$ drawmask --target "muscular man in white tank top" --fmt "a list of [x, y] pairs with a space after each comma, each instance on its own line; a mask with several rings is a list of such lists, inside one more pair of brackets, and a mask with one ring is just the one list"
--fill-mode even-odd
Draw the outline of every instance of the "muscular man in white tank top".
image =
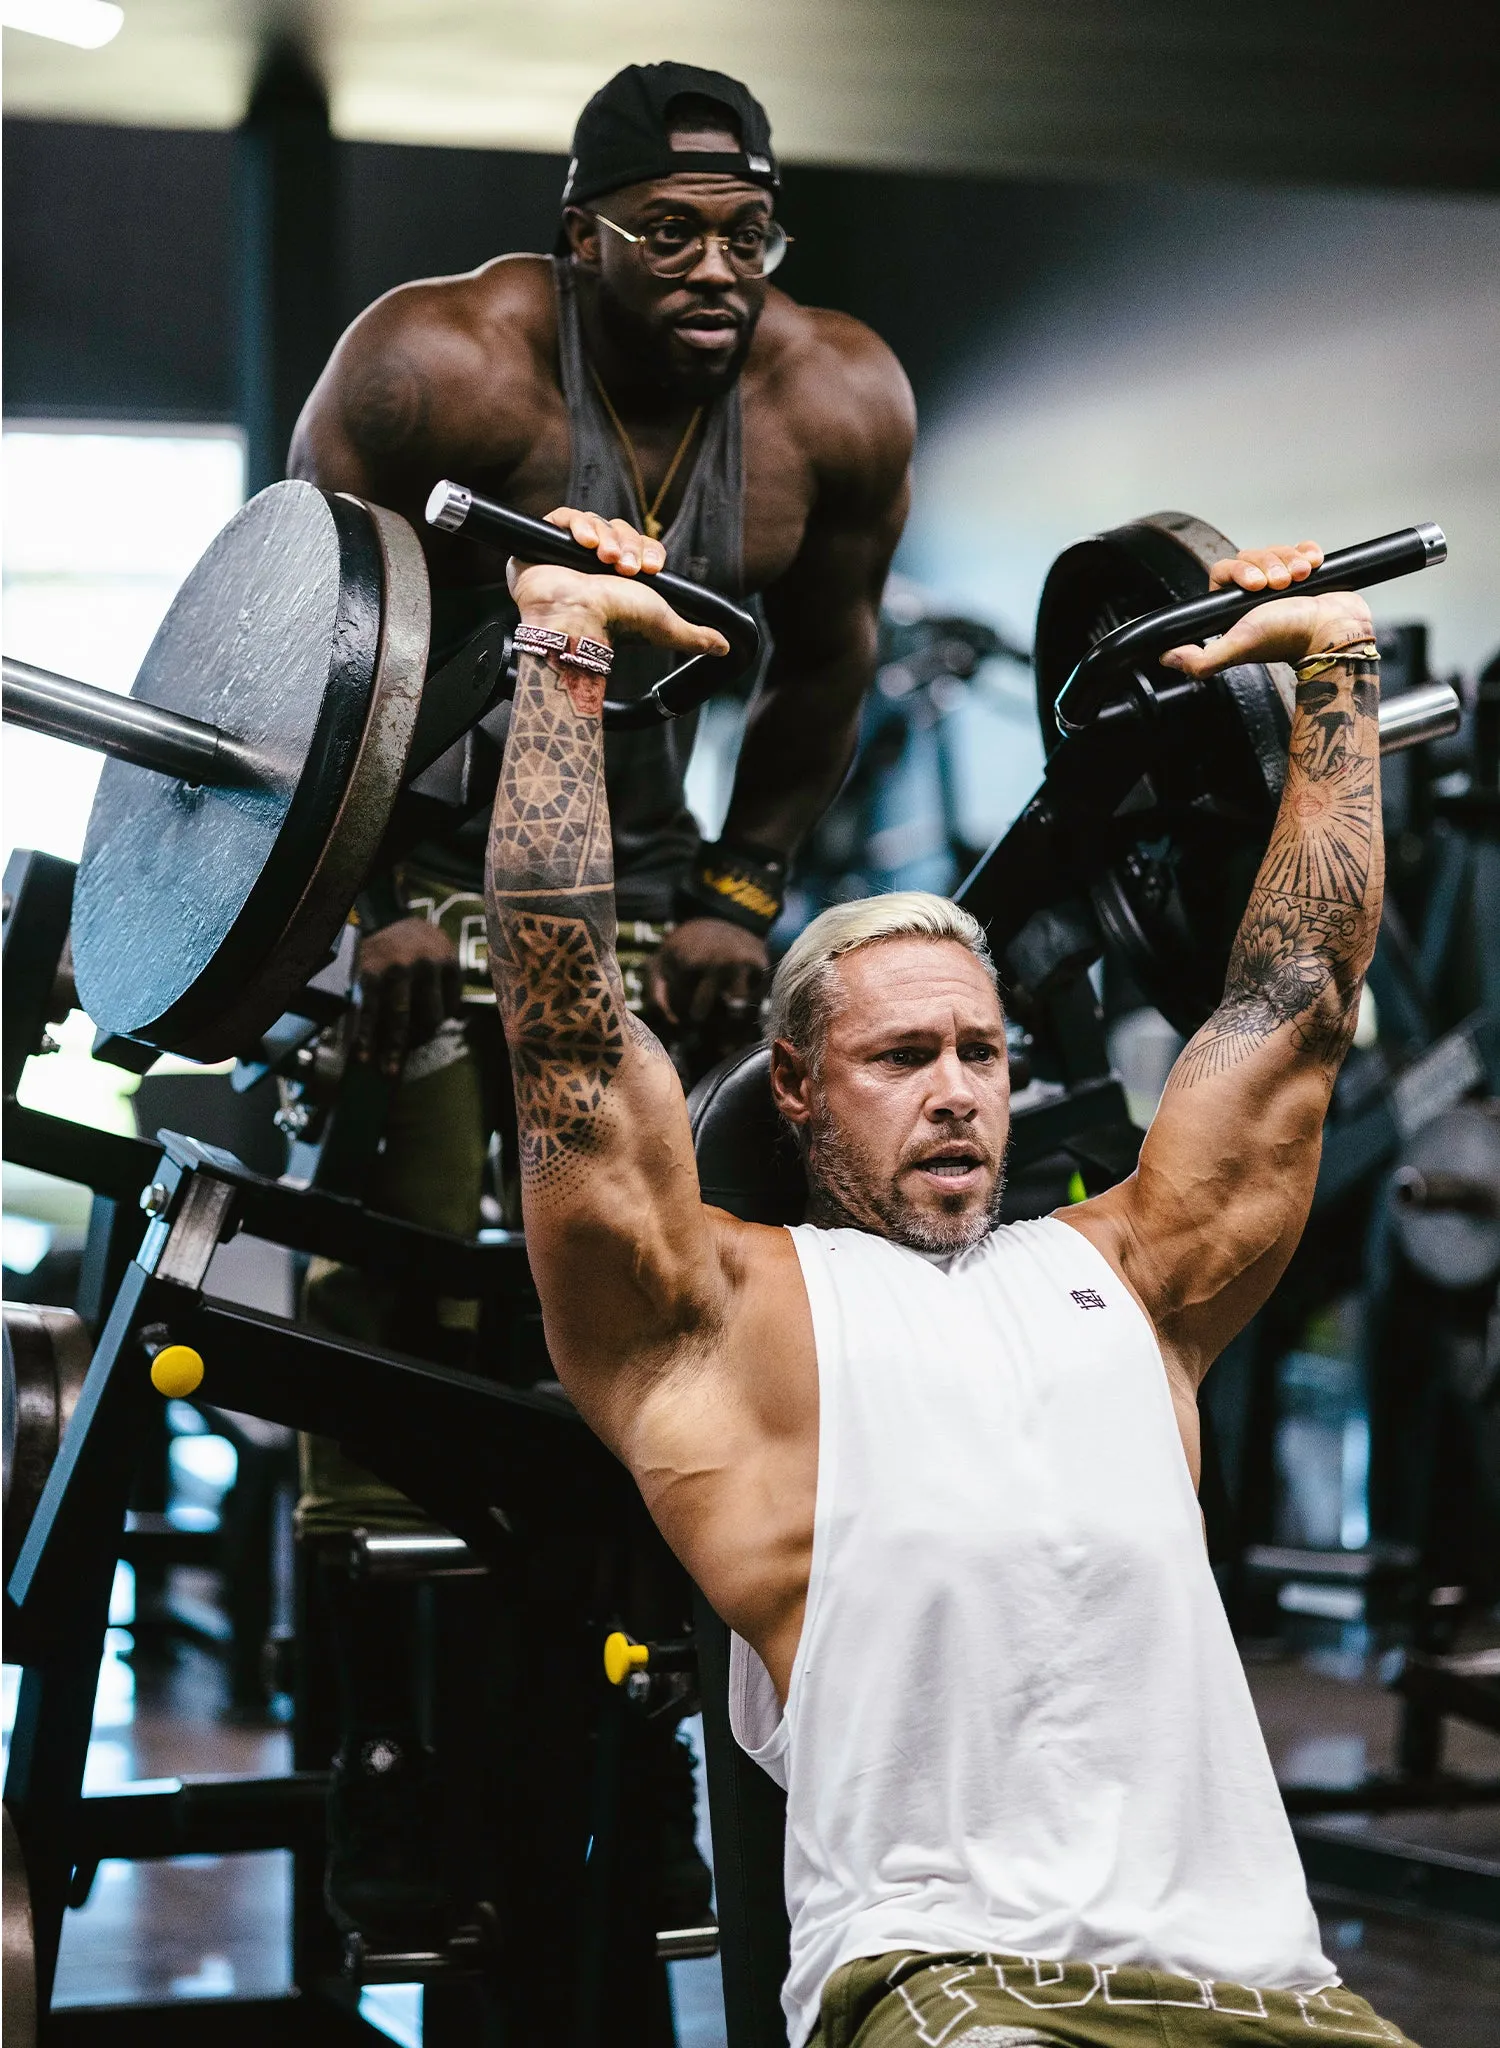
[[[804, 1150], [810, 1223], [792, 1232], [744, 1224], [701, 1203], [687, 1116], [674, 1068], [625, 1007], [617, 965], [599, 711], [604, 681], [555, 654], [523, 658], [489, 850], [490, 953], [515, 1075], [528, 1246], [556, 1371], [585, 1417], [632, 1471], [663, 1534], [736, 1634], [733, 1698], [739, 1739], [788, 1790], [787, 1882], [793, 1946], [785, 2002], [792, 2048], [984, 2048], [1036, 2039], [1088, 2048], [1403, 2037], [1339, 1984], [1325, 1958], [1245, 1682], [1205, 1558], [1196, 1503], [1198, 1382], [1276, 1284], [1306, 1222], [1332, 1083], [1350, 1039], [1378, 925], [1382, 885], [1376, 671], [1369, 613], [1358, 595], [1296, 596], [1321, 551], [1310, 544], [1243, 553], [1212, 576], [1268, 596], [1222, 639], [1166, 658], [1193, 675], [1243, 661], [1289, 660], [1300, 672], [1284, 801], [1238, 935], [1222, 1005], [1180, 1057], [1130, 1180], [1047, 1221], [995, 1228], [1010, 1115], [1004, 1021], [980, 928], [942, 898], [897, 896], [826, 912], [791, 949], [772, 989], [773, 1092]], [[567, 510], [552, 516], [636, 581], [511, 565], [523, 621], [602, 642], [617, 628], [684, 650], [715, 646], [649, 588], [663, 551], [621, 523]]]

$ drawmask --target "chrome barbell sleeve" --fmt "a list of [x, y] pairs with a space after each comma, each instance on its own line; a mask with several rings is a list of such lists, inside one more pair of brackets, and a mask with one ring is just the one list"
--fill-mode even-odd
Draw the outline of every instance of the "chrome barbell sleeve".
[[5, 721], [199, 786], [253, 786], [265, 780], [265, 769], [250, 750], [214, 725], [150, 703], [55, 674], [5, 656], [0, 666], [4, 686], [3, 713]]
[[1431, 682], [1382, 700], [1379, 709], [1379, 734], [1381, 755], [1393, 753], [1451, 735], [1459, 729], [1462, 721], [1462, 703], [1456, 690], [1446, 682]]

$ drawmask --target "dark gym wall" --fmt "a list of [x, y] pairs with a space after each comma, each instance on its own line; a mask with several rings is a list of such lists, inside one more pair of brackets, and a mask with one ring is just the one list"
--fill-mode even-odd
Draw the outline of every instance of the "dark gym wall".
[[2, 128], [6, 411], [224, 421], [232, 416], [234, 383], [230, 141], [225, 134], [67, 125], [7, 119]]
[[[196, 419], [232, 419], [235, 403], [236, 282], [232, 135], [11, 120], [3, 128], [7, 412]], [[1031, 283], [1072, 244], [1089, 240], [1111, 188], [792, 167], [781, 207], [798, 240], [783, 277], [793, 294], [855, 313], [891, 341], [919, 389], [1028, 293]], [[338, 145], [341, 316], [347, 321], [381, 292], [411, 277], [465, 270], [504, 250], [550, 247], [565, 162], [540, 154], [346, 143]]]

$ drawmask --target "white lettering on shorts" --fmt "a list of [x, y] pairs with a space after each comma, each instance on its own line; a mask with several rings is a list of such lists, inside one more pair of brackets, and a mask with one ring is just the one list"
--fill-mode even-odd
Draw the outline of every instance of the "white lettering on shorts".
[[1222, 1980], [1199, 1980], [1162, 1972], [1152, 1972], [1157, 1987], [1150, 1996], [1133, 1996], [1119, 1992], [1113, 1981], [1117, 1966], [1105, 1966], [1103, 1970], [1105, 2003], [1116, 2006], [1162, 2006], [1213, 2011], [1232, 2016], [1266, 2019], [1270, 2017], [1262, 1993], [1255, 1988]]
[[[1094, 1997], [1102, 1981], [1100, 1970], [1095, 1964], [1070, 1964], [1026, 1956], [1004, 1957], [987, 1956], [986, 1961], [993, 1970], [998, 1987], [1031, 2010], [1084, 2006]], [[1091, 1979], [1081, 1993], [1076, 1990], [1077, 1977], [1069, 1980], [1070, 1970], [1076, 1973], [1086, 1969]]]
[[961, 1987], [978, 1973], [973, 1964], [940, 1964], [922, 1971], [910, 1982], [929, 1993], [933, 1991], [952, 2002], [953, 2010], [946, 2016], [940, 2011], [924, 2016], [912, 1997], [908, 1982], [896, 1987], [915, 2029], [916, 2037], [926, 2048], [939, 2048], [967, 2018], [977, 2011], [975, 1999]]
[[1166, 1973], [1152, 1972], [1154, 1983], [1159, 1985], [1164, 1979], [1182, 1995], [1163, 1995], [1155, 1988], [1150, 1996], [1133, 1996], [1119, 1992], [1113, 1982], [1117, 1966], [1104, 1966], [1103, 1973], [1105, 2003], [1117, 2006], [1166, 2006], [1208, 2010], [1213, 2009], [1213, 2000], [1208, 1984], [1201, 1980], [1177, 1977]]
[[460, 930], [459, 949], [460, 967], [464, 973], [482, 975], [488, 971], [488, 941], [485, 916], [481, 913], [467, 915], [463, 918]]
[[1353, 1996], [1342, 1985], [1333, 1985], [1314, 1992], [1295, 1992], [1304, 2020], [1310, 2029], [1341, 2034], [1348, 2038], [1401, 2042], [1403, 2037], [1399, 2029], [1383, 2020], [1360, 2001], [1357, 2009], [1335, 2001]]
[[1213, 2010], [1223, 2013], [1243, 2017], [1268, 2018], [1269, 2014], [1261, 1991], [1241, 1984], [1214, 1980], [1207, 1985]]

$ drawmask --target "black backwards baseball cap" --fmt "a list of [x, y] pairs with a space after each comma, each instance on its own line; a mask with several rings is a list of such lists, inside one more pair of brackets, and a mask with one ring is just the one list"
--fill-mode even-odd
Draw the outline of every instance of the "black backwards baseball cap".
[[[585, 106], [576, 125], [562, 205], [579, 204], [630, 185], [686, 172], [727, 174], [776, 192], [780, 182], [766, 111], [742, 83], [721, 73], [677, 62], [627, 66], [607, 82]], [[708, 100], [726, 108], [739, 132], [742, 147], [735, 151], [678, 151], [670, 146], [667, 109], [685, 95]], [[558, 252], [567, 253], [566, 232], [559, 237]]]

